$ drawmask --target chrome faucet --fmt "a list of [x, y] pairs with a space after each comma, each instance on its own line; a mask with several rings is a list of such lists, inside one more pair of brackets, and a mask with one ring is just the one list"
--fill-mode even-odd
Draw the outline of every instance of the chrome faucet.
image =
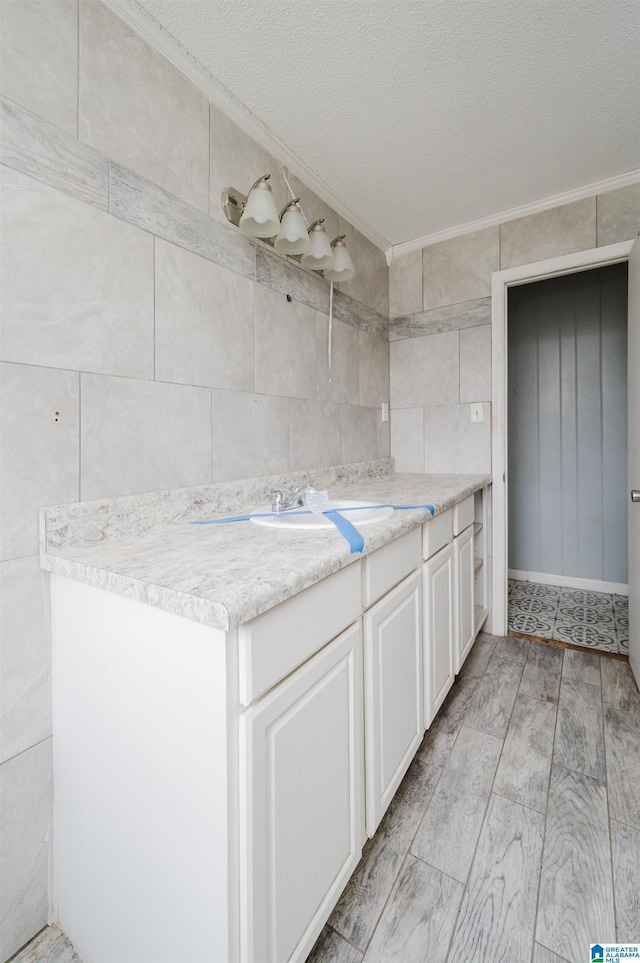
[[294, 508], [301, 507], [305, 505], [304, 496], [312, 493], [316, 490], [309, 486], [298, 486], [290, 494], [277, 490], [269, 490], [266, 494], [272, 498], [272, 503], [271, 510], [275, 513], [285, 512]]

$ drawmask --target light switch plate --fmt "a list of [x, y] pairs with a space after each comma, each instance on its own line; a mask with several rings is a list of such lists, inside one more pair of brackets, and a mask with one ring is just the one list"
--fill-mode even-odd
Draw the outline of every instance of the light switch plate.
[[389, 422], [389, 403], [385, 402], [381, 402], [381, 422]]
[[479, 423], [484, 421], [484, 414], [483, 403], [471, 403], [470, 407], [471, 413], [471, 423]]

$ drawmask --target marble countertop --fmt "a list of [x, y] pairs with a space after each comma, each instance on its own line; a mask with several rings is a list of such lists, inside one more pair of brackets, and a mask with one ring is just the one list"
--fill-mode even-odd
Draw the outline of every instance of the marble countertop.
[[[391, 518], [362, 528], [366, 546], [361, 554], [350, 554], [348, 544], [336, 529], [319, 532], [270, 529], [247, 522], [206, 526], [191, 525], [190, 521], [265, 509], [267, 488], [274, 486], [274, 477], [169, 493], [155, 493], [43, 510], [41, 517], [41, 564], [44, 569], [224, 630], [247, 621], [419, 525], [431, 516], [427, 509], [395, 511]], [[432, 504], [437, 514], [492, 481], [488, 475], [391, 474], [392, 461], [385, 461], [363, 464], [368, 469], [287, 476], [289, 486], [308, 482], [317, 487], [328, 487], [332, 496], [395, 504]], [[275, 487], [284, 487], [280, 476]]]

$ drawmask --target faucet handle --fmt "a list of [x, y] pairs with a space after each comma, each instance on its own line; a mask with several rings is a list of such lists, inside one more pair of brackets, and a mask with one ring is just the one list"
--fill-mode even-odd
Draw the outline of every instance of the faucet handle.
[[294, 498], [315, 492], [312, 487], [305, 485], [300, 485], [295, 488], [292, 492], [290, 498]]
[[267, 495], [272, 498], [272, 511], [277, 512], [283, 510], [283, 506], [285, 501], [285, 498], [281, 490], [268, 490]]

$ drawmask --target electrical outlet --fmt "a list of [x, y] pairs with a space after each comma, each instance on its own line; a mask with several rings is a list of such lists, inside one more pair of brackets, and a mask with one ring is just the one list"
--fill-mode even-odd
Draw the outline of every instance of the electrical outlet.
[[381, 402], [381, 422], [389, 422], [389, 403], [385, 402]]
[[470, 407], [471, 415], [471, 423], [479, 423], [484, 421], [484, 416], [483, 403], [471, 403]]

